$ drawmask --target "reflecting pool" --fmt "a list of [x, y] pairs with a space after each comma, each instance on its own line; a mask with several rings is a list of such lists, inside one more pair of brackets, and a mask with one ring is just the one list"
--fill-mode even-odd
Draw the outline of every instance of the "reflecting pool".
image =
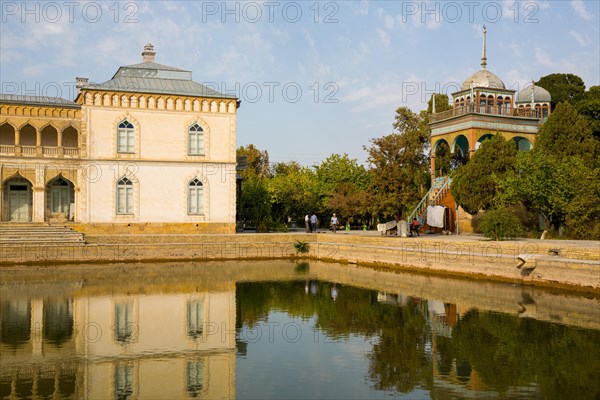
[[427, 399], [498, 398], [525, 399], [600, 399], [600, 300], [597, 296], [514, 285], [438, 277], [318, 262], [300, 263], [281, 261], [94, 265], [0, 268], [0, 315], [1, 321], [0, 398], [147, 399], [222, 398], [261, 399]]

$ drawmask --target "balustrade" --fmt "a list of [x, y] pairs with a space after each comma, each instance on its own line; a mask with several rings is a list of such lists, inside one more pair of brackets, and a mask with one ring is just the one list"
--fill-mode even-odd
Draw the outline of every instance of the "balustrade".
[[511, 108], [504, 105], [492, 105], [471, 103], [464, 106], [455, 107], [454, 109], [432, 114], [430, 118], [430, 122], [438, 122], [447, 119], [467, 114], [473, 113], [477, 114], [498, 115], [516, 117], [531, 118], [540, 119], [539, 111], [526, 108]]
[[0, 145], [0, 154], [5, 155], [14, 155], [15, 153], [15, 146], [9, 145]]
[[[55, 158], [65, 156], [63, 157], [75, 158], [79, 157], [79, 148], [75, 147], [64, 147], [62, 153], [59, 147], [52, 147], [44, 146], [40, 148], [42, 157], [51, 157]], [[0, 155], [5, 156], [18, 156], [17, 147], [21, 148], [20, 155], [27, 157], [35, 157], [38, 153], [39, 146], [26, 146], [4, 145], [0, 145]]]

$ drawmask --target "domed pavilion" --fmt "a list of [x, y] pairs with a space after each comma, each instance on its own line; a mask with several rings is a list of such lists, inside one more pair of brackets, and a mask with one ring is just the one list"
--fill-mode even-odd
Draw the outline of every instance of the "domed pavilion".
[[[435, 160], [439, 149], [444, 143], [453, 155], [472, 156], [482, 142], [499, 132], [507, 139], [513, 140], [520, 151], [526, 151], [532, 149], [539, 128], [549, 115], [551, 98], [548, 91], [532, 83], [519, 92], [506, 87], [501, 78], [487, 69], [486, 44], [487, 29], [483, 29], [483, 47], [481, 61], [481, 69], [470, 76], [462, 83], [460, 90], [452, 94], [452, 110], [435, 113], [435, 102], [430, 120], [431, 136], [430, 140], [431, 150], [430, 160], [431, 164], [432, 188], [414, 211], [409, 215], [409, 219], [416, 217], [423, 219], [427, 206], [444, 205], [448, 210], [444, 226], [447, 230], [456, 231], [456, 211], [460, 213], [449, 190], [451, 180], [446, 176], [439, 176], [441, 171], [436, 171]], [[468, 225], [463, 231], [471, 230]], [[458, 223], [463, 227], [462, 222]]]

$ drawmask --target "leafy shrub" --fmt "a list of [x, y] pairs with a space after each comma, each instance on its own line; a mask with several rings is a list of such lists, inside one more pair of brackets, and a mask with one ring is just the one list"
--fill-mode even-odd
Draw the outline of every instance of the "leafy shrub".
[[276, 232], [287, 233], [289, 230], [288, 226], [284, 223], [280, 223], [275, 226], [275, 230]]
[[491, 238], [497, 241], [499, 240], [515, 238], [524, 230], [518, 217], [510, 210], [505, 207], [499, 207], [485, 212], [479, 219], [479, 227], [486, 237]]
[[257, 228], [257, 232], [262, 233], [264, 233], [268, 232], [268, 227], [266, 223], [265, 222], [261, 222], [258, 226]]
[[296, 248], [297, 253], [304, 253], [308, 252], [309, 248], [309, 246], [308, 242], [299, 241], [299, 240], [294, 243], [295, 250]]

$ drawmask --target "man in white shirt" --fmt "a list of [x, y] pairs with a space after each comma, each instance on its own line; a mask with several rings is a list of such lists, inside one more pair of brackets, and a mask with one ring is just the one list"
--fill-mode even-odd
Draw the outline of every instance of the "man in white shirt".
[[338, 222], [335, 212], [331, 218], [331, 226], [333, 233], [336, 233], [336, 229]]

